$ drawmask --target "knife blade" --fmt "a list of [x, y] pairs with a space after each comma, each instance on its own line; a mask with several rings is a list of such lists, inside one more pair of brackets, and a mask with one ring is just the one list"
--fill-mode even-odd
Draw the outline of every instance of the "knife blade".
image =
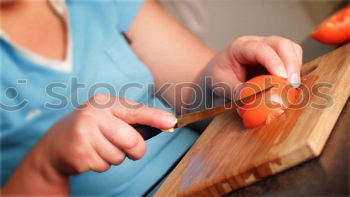
[[144, 139], [145, 140], [147, 140], [157, 135], [162, 132], [172, 132], [174, 128], [178, 128], [183, 127], [192, 123], [209, 118], [222, 113], [235, 109], [243, 105], [249, 100], [252, 98], [256, 97], [256, 96], [269, 90], [275, 86], [272, 85], [268, 87], [244, 98], [232, 101], [220, 106], [200, 111], [188, 113], [180, 116], [177, 116], [177, 122], [173, 129], [165, 130], [161, 130], [157, 128], [152, 127], [145, 125], [136, 124], [132, 125], [141, 135]]
[[256, 92], [256, 93], [240, 99], [232, 101], [220, 106], [209, 109], [189, 113], [179, 116], [177, 116], [177, 124], [173, 127], [175, 128], [179, 128], [190, 124], [201, 120], [205, 120], [206, 119], [225, 112], [235, 109], [243, 105], [249, 100], [254, 97], [262, 93], [267, 91], [273, 87], [274, 86], [270, 86], [258, 92]]

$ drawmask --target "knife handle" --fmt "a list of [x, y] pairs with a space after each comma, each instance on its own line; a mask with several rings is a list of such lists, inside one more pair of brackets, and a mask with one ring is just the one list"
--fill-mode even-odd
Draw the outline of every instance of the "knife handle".
[[157, 135], [162, 132], [161, 130], [156, 128], [145, 125], [137, 124], [132, 124], [134, 125], [130, 125], [138, 131], [145, 141]]

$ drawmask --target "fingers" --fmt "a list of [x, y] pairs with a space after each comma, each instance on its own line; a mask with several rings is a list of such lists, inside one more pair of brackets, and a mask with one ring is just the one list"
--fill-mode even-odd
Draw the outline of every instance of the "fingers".
[[283, 78], [287, 78], [287, 72], [285, 67], [284, 64], [279, 56], [273, 48], [267, 44], [260, 41], [252, 40], [254, 41], [248, 41], [247, 40], [246, 45], [240, 53], [242, 57], [239, 61], [242, 63], [242, 62], [246, 64], [254, 64], [258, 63], [264, 65], [270, 73], [279, 76]]
[[[100, 156], [97, 152], [92, 151], [90, 152], [91, 156], [90, 157], [91, 159], [86, 161], [87, 163], [88, 169], [91, 170], [98, 172], [102, 172], [106, 171], [110, 168], [110, 164], [102, 158]], [[81, 172], [83, 172], [82, 170]]]
[[[112, 111], [114, 107], [115, 112], [122, 117], [132, 123], [148, 123], [163, 126], [155, 121], [157, 117], [170, 116], [167, 112], [151, 108], [143, 107], [132, 110], [128, 108], [120, 106], [119, 108], [113, 105], [112, 107], [94, 107], [98, 104], [105, 103], [109, 99], [118, 100], [118, 98], [107, 95], [100, 95], [94, 97], [84, 104], [85, 107], [75, 111], [60, 121], [51, 128], [49, 133], [45, 140], [50, 147], [51, 153], [49, 156], [53, 164], [58, 164], [57, 171], [68, 175], [85, 172], [89, 170], [100, 172], [108, 170], [111, 164], [117, 165], [123, 162], [126, 156], [134, 160], [142, 158], [146, 151], [146, 144], [142, 137], [136, 130], [123, 120], [118, 118]], [[146, 116], [155, 116], [155, 119], [147, 119]], [[139, 114], [147, 114], [144, 116], [138, 115]], [[147, 109], [151, 110], [150, 114]], [[94, 102], [89, 102], [93, 99]]]
[[296, 50], [298, 61], [299, 59], [299, 64], [302, 65], [303, 55], [303, 50], [301, 46], [295, 43], [293, 43], [294, 49]]
[[302, 53], [300, 49], [299, 50], [299, 45], [292, 43], [291, 44], [294, 49], [295, 53], [295, 55], [296, 59], [294, 60], [293, 64], [289, 64], [287, 67], [287, 72], [288, 70], [289, 75], [288, 79], [291, 85], [296, 88], [297, 87], [299, 87], [301, 82], [300, 75], [301, 68], [302, 64]]
[[161, 129], [166, 129], [173, 128], [177, 121], [176, 117], [172, 114], [163, 110], [146, 106], [127, 99], [121, 99], [124, 100], [120, 102], [112, 108], [112, 113], [117, 117], [121, 119], [130, 124], [142, 124], [150, 126]]
[[300, 71], [302, 63], [302, 49], [300, 46], [293, 42], [287, 39], [277, 36], [276, 36], [265, 37], [264, 42], [265, 42], [273, 48], [277, 53], [283, 62], [285, 67], [288, 74], [288, 80], [294, 87], [298, 87], [300, 84]]
[[155, 108], [149, 107], [140, 103], [125, 98], [115, 97], [110, 95], [102, 94], [98, 94], [93, 97], [89, 99], [89, 106], [96, 109], [99, 109], [99, 106], [104, 106], [104, 109], [107, 109], [106, 104], [111, 104], [107, 106], [111, 111], [113, 115], [126, 122], [130, 124], [142, 124], [154, 127], [161, 129], [166, 129], [173, 128], [177, 121], [176, 117], [172, 114], [163, 110]]
[[269, 72], [273, 74], [284, 78], [288, 78], [288, 80], [294, 87], [298, 87], [300, 84], [300, 72], [302, 64], [302, 48], [297, 44], [287, 39], [277, 36], [264, 37], [252, 36], [245, 36], [239, 38], [233, 42], [231, 49], [233, 55], [237, 61], [241, 64], [261, 64], [266, 67]]
[[[98, 124], [99, 129], [103, 135], [111, 144], [110, 145], [99, 138], [101, 146], [96, 146], [100, 155], [109, 162], [115, 164], [119, 162], [122, 158], [111, 158], [111, 155], [120, 155], [119, 151], [115, 149], [111, 149], [113, 146], [126, 154], [130, 159], [140, 159], [144, 154], [146, 150], [146, 146], [143, 137], [129, 124], [142, 124], [147, 125], [161, 129], [166, 129], [173, 128], [177, 121], [176, 117], [172, 114], [163, 110], [149, 107], [133, 101], [123, 98], [115, 97], [108, 95], [99, 94], [92, 97], [89, 101], [88, 107], [84, 109], [89, 111], [86, 113], [94, 117]], [[113, 103], [109, 108], [102, 108], [94, 107], [94, 104], [101, 106], [104, 103]], [[104, 153], [108, 148], [112, 150], [111, 154]]]
[[110, 164], [116, 165], [120, 164], [124, 161], [126, 154], [122, 151], [120, 150], [109, 141], [105, 138], [101, 132], [96, 132], [94, 138], [93, 146], [98, 154], [102, 159]]
[[[110, 163], [118, 164], [122, 156], [116, 148], [111, 149], [112, 152], [109, 154], [101, 152], [107, 149], [112, 147], [110, 145], [117, 147], [121, 151], [125, 153], [129, 158], [136, 160], [142, 158], [146, 151], [146, 145], [142, 137], [135, 129], [125, 122], [115, 117], [111, 116], [109, 119], [100, 125], [100, 129], [103, 135], [111, 144], [105, 143], [98, 149], [100, 149], [99, 153], [105, 157]], [[114, 155], [118, 158], [109, 158]]]

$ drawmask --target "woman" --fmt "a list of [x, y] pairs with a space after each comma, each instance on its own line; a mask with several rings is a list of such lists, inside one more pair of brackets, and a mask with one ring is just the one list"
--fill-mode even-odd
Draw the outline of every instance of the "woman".
[[127, 0], [94, 1], [56, 0], [18, 1], [1, 0], [1, 86], [4, 93], [1, 98], [1, 187], [4, 195], [28, 195], [32, 194], [51, 195], [104, 195], [139, 196], [150, 192], [166, 175], [171, 167], [185, 152], [199, 135], [188, 127], [172, 133], [163, 133], [145, 142], [130, 124], [143, 124], [162, 129], [172, 128], [177, 122], [171, 110], [149, 90], [156, 91], [171, 107], [179, 112], [196, 96], [192, 88], [177, 89], [183, 84], [202, 84], [204, 76], [211, 77], [213, 84], [222, 83], [227, 84], [225, 91], [216, 91], [217, 95], [230, 97], [235, 87], [246, 79], [245, 64], [262, 64], [271, 73], [288, 79], [296, 87], [300, 82], [300, 69], [302, 61], [302, 48], [290, 40], [276, 36], [265, 37], [255, 36], [245, 36], [236, 39], [220, 52], [216, 52], [206, 46], [180, 25], [154, 1]]

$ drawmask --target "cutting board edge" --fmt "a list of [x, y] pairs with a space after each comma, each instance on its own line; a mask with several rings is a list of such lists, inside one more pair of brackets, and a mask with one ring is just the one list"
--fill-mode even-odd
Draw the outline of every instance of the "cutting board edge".
[[[205, 182], [205, 185], [197, 184], [183, 191], [178, 193], [177, 196], [192, 197], [197, 196], [204, 191], [209, 189], [207, 188], [215, 188], [216, 192], [212, 193], [211, 192], [211, 196], [224, 195], [237, 189], [253, 184], [270, 176], [275, 175], [288, 169], [294, 166], [300, 165], [307, 161], [318, 157], [318, 154], [313, 149], [312, 144], [307, 141], [302, 145], [297, 147], [281, 155], [276, 156], [276, 159], [272, 159], [267, 162], [263, 162], [254, 166], [250, 168], [241, 170], [238, 172], [232, 172], [232, 174], [226, 174], [221, 178], [212, 179]], [[259, 177], [254, 176], [254, 179], [248, 177], [248, 182], [242, 184], [241, 180], [244, 180], [243, 176], [246, 176], [247, 171], [257, 172], [259, 170], [256, 168], [266, 168], [266, 166], [269, 166], [271, 170], [271, 174], [262, 175]], [[231, 188], [225, 191], [225, 188], [221, 188], [223, 187], [218, 184], [225, 184], [230, 186]], [[279, 158], [281, 163], [282, 164], [278, 165], [272, 164], [273, 161]], [[229, 180], [235, 178], [236, 177], [240, 180]], [[233, 183], [238, 183], [238, 185], [233, 185]], [[302, 154], [302, 157], [296, 156]], [[286, 163], [283, 166], [282, 163]], [[226, 178], [230, 176], [232, 178]], [[208, 191], [214, 191], [211, 189]]]

